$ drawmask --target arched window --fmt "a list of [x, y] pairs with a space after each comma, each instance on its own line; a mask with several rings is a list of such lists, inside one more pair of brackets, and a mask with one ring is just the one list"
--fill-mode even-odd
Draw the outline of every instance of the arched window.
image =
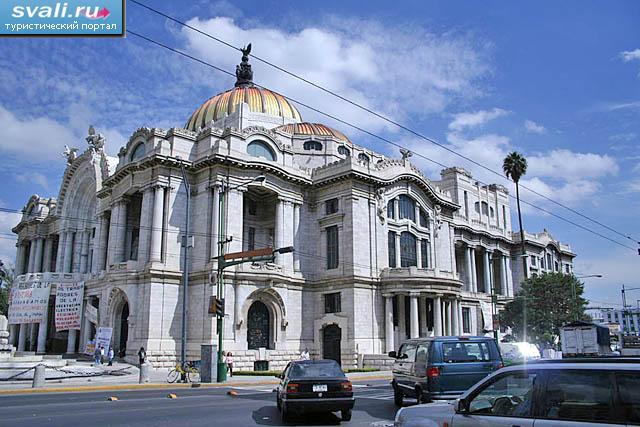
[[415, 201], [410, 197], [406, 195], [400, 195], [398, 199], [399, 201], [399, 219], [409, 219], [415, 222], [416, 221], [415, 212]]
[[475, 202], [474, 205], [475, 212], [479, 214], [480, 212], [480, 206], [479, 202]]
[[132, 152], [130, 160], [132, 161], [136, 161], [144, 157], [145, 153], [145, 148], [144, 143], [138, 143], [140, 144], [136, 145]]
[[338, 153], [341, 155], [347, 156], [347, 158], [351, 154], [349, 149], [347, 147], [343, 146], [339, 146], [338, 149]]
[[400, 238], [401, 263], [401, 267], [417, 266], [417, 254], [416, 245], [417, 241], [416, 237], [412, 234], [408, 232], [402, 232]]
[[420, 209], [420, 219], [419, 217], [420, 226], [425, 228], [429, 226], [429, 218], [428, 214], [424, 209]]
[[369, 156], [363, 153], [360, 153], [358, 156], [358, 161], [362, 163], [368, 164], [370, 161], [370, 160]]
[[495, 216], [494, 208], [492, 207], [490, 207], [490, 214], [491, 218], [494, 218]]
[[482, 214], [486, 216], [490, 215], [489, 214], [488, 208], [488, 204], [486, 202], [482, 202], [481, 204]]
[[269, 145], [263, 141], [257, 140], [249, 143], [247, 149], [248, 154], [254, 157], [260, 157], [270, 161], [275, 161], [276, 159], [275, 154]]
[[304, 150], [310, 150], [321, 151], [323, 147], [321, 143], [317, 141], [305, 141], [303, 145]]

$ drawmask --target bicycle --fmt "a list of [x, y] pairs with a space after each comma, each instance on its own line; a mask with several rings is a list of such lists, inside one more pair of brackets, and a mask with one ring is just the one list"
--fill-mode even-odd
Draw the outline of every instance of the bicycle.
[[184, 370], [181, 363], [177, 363], [176, 367], [169, 372], [167, 376], [167, 383], [173, 383], [177, 381], [184, 375], [186, 382], [191, 382], [191, 375], [199, 375], [199, 371], [193, 362], [186, 362]]

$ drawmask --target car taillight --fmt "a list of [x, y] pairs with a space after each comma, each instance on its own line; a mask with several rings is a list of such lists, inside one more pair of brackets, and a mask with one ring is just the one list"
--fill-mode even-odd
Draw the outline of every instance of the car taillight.
[[436, 377], [438, 377], [440, 373], [438, 367], [429, 367], [427, 370], [427, 376], [431, 378]]
[[344, 391], [352, 391], [352, 383], [349, 381], [344, 381], [346, 382], [341, 382], [341, 390]]
[[288, 385], [287, 383], [286, 392], [289, 393], [297, 393], [299, 388], [299, 384], [295, 383], [289, 383]]
[[501, 361], [498, 365], [498, 369], [500, 369], [504, 367], [504, 365]]

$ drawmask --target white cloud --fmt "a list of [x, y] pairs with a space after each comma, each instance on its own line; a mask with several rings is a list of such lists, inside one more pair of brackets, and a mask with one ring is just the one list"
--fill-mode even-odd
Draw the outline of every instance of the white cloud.
[[[420, 27], [410, 26], [395, 27], [378, 22], [359, 20], [328, 19], [324, 23], [289, 32], [278, 28], [253, 24], [243, 27], [228, 17], [218, 17], [208, 20], [192, 19], [187, 23], [207, 32], [212, 33], [238, 47], [252, 42], [252, 54], [266, 59], [374, 110], [398, 120], [405, 120], [409, 114], [424, 115], [442, 112], [457, 100], [475, 97], [481, 93], [481, 79], [489, 73], [487, 57], [488, 47], [466, 37], [447, 33], [437, 34]], [[357, 123], [368, 130], [395, 129], [379, 119], [265, 65], [254, 58], [251, 62], [254, 72], [254, 82], [328, 112], [343, 119]], [[189, 52], [228, 70], [233, 70], [240, 59], [239, 53], [185, 28], [182, 32]], [[303, 117], [307, 120], [328, 120], [302, 108]]]
[[482, 110], [474, 112], [467, 112], [454, 115], [454, 120], [449, 125], [449, 129], [456, 131], [460, 131], [466, 128], [471, 128], [480, 126], [490, 121], [507, 114], [507, 111], [499, 108], [495, 108], [492, 110]]
[[636, 50], [628, 51], [624, 51], [619, 54], [624, 62], [629, 62], [635, 60], [640, 60], [640, 49], [634, 49]]
[[41, 187], [45, 190], [49, 190], [49, 185], [48, 180], [43, 174], [36, 172], [30, 172], [28, 173], [22, 173], [15, 175], [16, 181], [23, 183], [30, 183], [35, 185], [39, 185]]
[[546, 129], [545, 127], [531, 120], [525, 120], [524, 125], [526, 131], [531, 133], [540, 134], [545, 134], [547, 130]]
[[[640, 178], [629, 181], [626, 185], [626, 187], [624, 190], [625, 193], [640, 193]], [[640, 171], [639, 165], [638, 164], [634, 170], [635, 172]]]
[[586, 179], [599, 178], [604, 176], [617, 174], [619, 169], [615, 159], [607, 155], [602, 155], [591, 153], [579, 153], [564, 149], [556, 149], [544, 154], [532, 155], [527, 157], [528, 165], [527, 175], [560, 179], [570, 182], [575, 182]]
[[[16, 236], [12, 233], [11, 229], [17, 225], [20, 220], [21, 216], [19, 213], [0, 212], [0, 260], [6, 263], [13, 265], [15, 264], [16, 250], [15, 243], [16, 245], [17, 237], [13, 238], [9, 236]], [[0, 206], [4, 206], [4, 202], [0, 201]]]

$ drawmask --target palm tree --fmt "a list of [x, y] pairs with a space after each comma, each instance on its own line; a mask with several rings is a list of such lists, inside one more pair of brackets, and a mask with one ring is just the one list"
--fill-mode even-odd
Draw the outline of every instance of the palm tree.
[[[511, 152], [504, 160], [503, 165], [503, 170], [506, 176], [514, 181], [516, 189], [516, 194], [521, 241], [522, 252], [523, 258], [525, 254], [524, 232], [522, 222], [519, 191], [519, 179], [526, 174], [527, 166], [526, 158], [519, 153], [515, 152]], [[525, 276], [526, 278], [526, 271]]]

